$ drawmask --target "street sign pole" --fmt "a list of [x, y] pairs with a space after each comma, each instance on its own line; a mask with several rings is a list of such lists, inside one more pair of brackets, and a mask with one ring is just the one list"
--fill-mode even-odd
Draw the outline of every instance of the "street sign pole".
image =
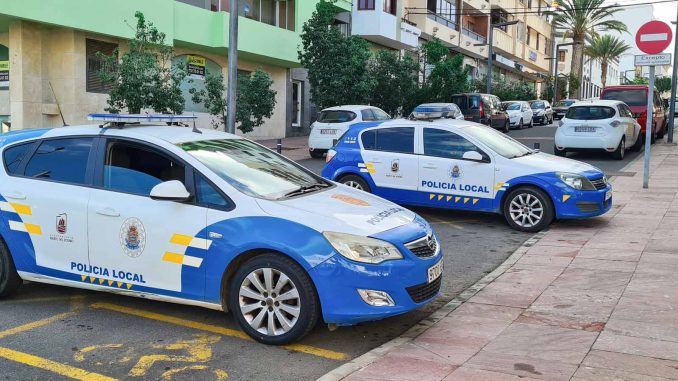
[[651, 140], [653, 128], [652, 121], [653, 121], [654, 97], [655, 66], [649, 66], [649, 86], [647, 108], [647, 117], [646, 124], [645, 145], [644, 166], [643, 183], [643, 188], [647, 189], [649, 185], [649, 180]]
[[[678, 71], [678, 43], [674, 43], [674, 55], [673, 68], [671, 80], [672, 81], [671, 88], [670, 106], [669, 119], [668, 130], [667, 143], [673, 143], [674, 121], [676, 92]], [[678, 15], [676, 27], [678, 33]]]

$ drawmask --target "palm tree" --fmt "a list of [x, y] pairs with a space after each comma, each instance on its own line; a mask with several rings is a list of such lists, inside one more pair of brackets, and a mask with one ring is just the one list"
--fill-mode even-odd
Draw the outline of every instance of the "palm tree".
[[571, 73], [575, 75], [579, 78], [582, 78], [582, 60], [585, 40], [587, 36], [590, 37], [597, 36], [599, 31], [603, 31], [612, 30], [622, 32], [627, 32], [626, 25], [620, 21], [614, 20], [614, 14], [622, 9], [613, 5], [604, 5], [606, 0], [563, 0], [558, 2], [558, 8], [547, 13], [553, 16], [553, 24], [556, 28], [560, 28], [566, 30], [566, 37], [570, 37], [575, 44], [573, 47], [573, 57], [571, 63]]
[[597, 59], [601, 61], [601, 79], [603, 89], [606, 85], [606, 80], [608, 68], [608, 64], [611, 62], [617, 62], [620, 56], [632, 48], [617, 37], [609, 35], [604, 35], [602, 36], [594, 36], [588, 40], [588, 44], [584, 49], [584, 53], [592, 59]]

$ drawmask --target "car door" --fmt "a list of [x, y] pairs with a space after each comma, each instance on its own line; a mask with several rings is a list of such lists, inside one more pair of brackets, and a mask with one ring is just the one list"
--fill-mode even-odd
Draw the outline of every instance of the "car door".
[[521, 102], [521, 107], [523, 118], [526, 124], [530, 124], [532, 119], [532, 114], [531, 109], [527, 103], [523, 102], [522, 104]]
[[97, 137], [67, 137], [63, 138], [46, 139], [32, 143], [8, 147], [4, 153], [5, 164], [10, 176], [6, 181], [0, 181], [0, 192], [6, 200], [0, 204], [2, 211], [9, 212], [6, 216], [11, 236], [7, 237], [10, 245], [22, 244], [22, 250], [30, 250], [31, 245], [35, 253], [30, 253], [34, 258], [18, 260], [16, 264], [18, 269], [59, 278], [76, 279], [79, 272], [86, 269], [89, 264], [87, 239], [88, 235], [87, 214], [91, 180], [91, 162]]
[[[419, 191], [424, 192], [426, 201], [429, 206], [438, 207], [442, 206], [446, 207], [468, 209], [491, 209], [495, 191], [494, 186], [495, 167], [489, 156], [481, 149], [464, 137], [457, 133], [436, 127], [424, 127], [422, 135], [423, 154], [420, 158], [419, 177]], [[472, 151], [478, 152], [485, 161], [476, 161], [464, 159], [463, 154]]]
[[188, 189], [192, 189], [192, 170], [180, 158], [161, 147], [142, 142], [110, 137], [102, 144], [97, 156], [97, 163], [94, 180], [98, 188], [92, 191], [92, 199], [88, 211], [90, 232], [89, 237], [90, 260], [93, 267], [100, 268], [106, 275], [95, 281], [110, 287], [175, 296], [192, 299], [202, 299], [204, 295], [204, 269], [200, 267], [210, 244], [204, 235], [207, 213], [207, 209], [192, 202], [181, 202], [154, 200], [149, 196], [153, 187], [163, 182], [175, 180], [182, 182]]
[[620, 104], [619, 107], [620, 115], [625, 123], [626, 129], [625, 134], [627, 145], [635, 144], [635, 139], [640, 138], [640, 126], [635, 119], [632, 112], [629, 107], [625, 104]]
[[418, 157], [415, 153], [415, 138], [417, 131], [415, 127], [397, 126], [391, 127], [375, 128], [363, 131], [360, 136], [363, 162], [359, 164], [363, 173], [371, 178], [377, 188], [372, 190], [376, 194], [399, 200], [407, 197], [407, 192], [417, 192], [418, 170]]

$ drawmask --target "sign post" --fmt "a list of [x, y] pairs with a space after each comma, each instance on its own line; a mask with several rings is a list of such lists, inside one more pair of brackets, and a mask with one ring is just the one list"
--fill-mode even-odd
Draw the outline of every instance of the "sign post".
[[653, 123], [654, 99], [655, 67], [657, 65], [671, 64], [671, 54], [661, 54], [669, 45], [672, 40], [672, 30], [667, 24], [660, 21], [650, 21], [639, 28], [635, 39], [637, 47], [647, 55], [635, 55], [635, 66], [649, 66], [649, 87], [647, 103], [647, 112], [645, 142], [644, 168], [643, 181], [643, 188], [647, 189], [649, 185], [651, 142], [654, 128]]

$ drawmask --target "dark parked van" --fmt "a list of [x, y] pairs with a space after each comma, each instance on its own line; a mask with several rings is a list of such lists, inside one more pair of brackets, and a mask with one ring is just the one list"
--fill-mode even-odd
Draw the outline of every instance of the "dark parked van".
[[456, 94], [451, 97], [451, 101], [459, 106], [463, 115], [465, 120], [471, 121], [487, 125], [508, 133], [510, 120], [508, 114], [502, 109], [500, 100], [497, 96], [489, 94], [473, 93]]

